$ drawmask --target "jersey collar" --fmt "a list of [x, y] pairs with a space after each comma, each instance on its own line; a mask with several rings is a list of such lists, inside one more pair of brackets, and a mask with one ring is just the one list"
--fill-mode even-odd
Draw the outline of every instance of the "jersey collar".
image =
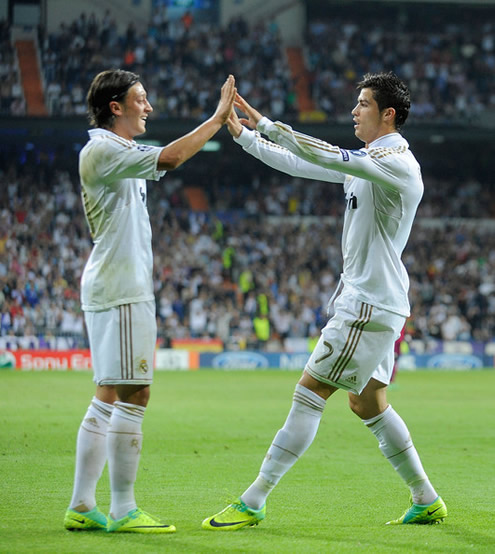
[[382, 146], [388, 147], [402, 145], [406, 145], [407, 148], [409, 145], [405, 138], [398, 132], [394, 132], [382, 136], [372, 142], [368, 145], [368, 149]]
[[90, 129], [88, 131], [90, 139], [101, 139], [105, 137], [117, 137], [121, 140], [125, 141], [132, 145], [137, 143], [133, 140], [129, 140], [124, 138], [109, 130], [101, 128], [96, 128]]

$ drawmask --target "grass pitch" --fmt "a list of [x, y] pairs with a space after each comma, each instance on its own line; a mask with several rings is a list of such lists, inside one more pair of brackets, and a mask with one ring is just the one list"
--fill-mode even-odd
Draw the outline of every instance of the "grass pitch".
[[[385, 527], [385, 522], [400, 515], [408, 504], [408, 491], [378, 449], [375, 438], [347, 407], [346, 394], [340, 391], [329, 400], [315, 442], [272, 493], [268, 501], [267, 518], [259, 526], [228, 533], [205, 532], [200, 526], [202, 519], [222, 509], [234, 497], [242, 493], [257, 475], [263, 456], [288, 412], [298, 373], [281, 371], [227, 372], [202, 370], [197, 372], [157, 372], [144, 425], [144, 445], [136, 488], [137, 505], [177, 526], [176, 535], [108, 535], [103, 532], [68, 532], [63, 529], [63, 515], [71, 497], [76, 433], [94, 390], [89, 372], [24, 372], [0, 371], [0, 553], [44, 552], [49, 553], [121, 552], [252, 553], [352, 553], [495, 552], [494, 498], [495, 423], [495, 371], [399, 373], [396, 389], [389, 391], [389, 401], [406, 421], [429, 477], [448, 505], [449, 517], [442, 525]], [[108, 477], [105, 470], [98, 489], [98, 503], [105, 512], [109, 507]]]

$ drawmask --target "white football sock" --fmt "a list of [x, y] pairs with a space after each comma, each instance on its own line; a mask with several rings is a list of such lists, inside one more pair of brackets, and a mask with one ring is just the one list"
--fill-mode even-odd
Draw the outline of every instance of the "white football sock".
[[102, 473], [106, 460], [106, 439], [108, 426], [113, 409], [112, 405], [102, 402], [94, 396], [79, 429], [76, 448], [76, 462], [73, 493], [69, 508], [81, 511], [91, 511], [96, 505], [95, 495], [97, 483]]
[[260, 509], [264, 504], [269, 494], [285, 473], [289, 470], [312, 443], [317, 432], [326, 401], [318, 395], [305, 387], [298, 384], [295, 389], [292, 406], [283, 428], [278, 431], [269, 449], [261, 466], [259, 475], [249, 488], [241, 495], [241, 500], [251, 508]]
[[120, 519], [137, 507], [134, 495], [134, 485], [137, 473], [142, 445], [142, 434], [141, 429], [145, 411], [145, 407], [116, 401], [114, 405], [114, 410], [110, 422], [107, 438], [107, 450], [109, 469], [111, 493], [111, 502], [110, 513], [114, 519]]
[[372, 419], [363, 420], [364, 424], [370, 429], [379, 441], [379, 448], [400, 476], [409, 487], [415, 504], [428, 505], [435, 501], [438, 495], [429, 481], [413, 443], [407, 427], [402, 419], [389, 405], [385, 411]]

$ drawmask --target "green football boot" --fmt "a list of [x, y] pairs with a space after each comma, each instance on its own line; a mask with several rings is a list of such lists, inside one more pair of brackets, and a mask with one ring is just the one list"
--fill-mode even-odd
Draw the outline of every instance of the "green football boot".
[[64, 527], [68, 530], [72, 531], [77, 530], [97, 530], [106, 529], [107, 523], [107, 517], [100, 511], [98, 507], [96, 507], [92, 510], [87, 512], [78, 512], [69, 508], [66, 512], [64, 520]]
[[411, 505], [400, 518], [387, 522], [387, 525], [414, 524], [439, 524], [448, 516], [447, 508], [441, 497], [438, 497], [431, 505], [418, 505], [411, 502]]
[[231, 531], [239, 529], [246, 526], [252, 526], [257, 525], [265, 518], [266, 512], [266, 504], [261, 509], [257, 510], [250, 508], [239, 498], [220, 512], [206, 519], [202, 523], [202, 528], [217, 531]]
[[138, 508], [130, 511], [127, 515], [120, 519], [115, 520], [109, 515], [108, 517], [107, 532], [111, 533], [118, 532], [141, 533], [174, 533], [176, 530], [175, 526], [164, 523], [154, 516]]

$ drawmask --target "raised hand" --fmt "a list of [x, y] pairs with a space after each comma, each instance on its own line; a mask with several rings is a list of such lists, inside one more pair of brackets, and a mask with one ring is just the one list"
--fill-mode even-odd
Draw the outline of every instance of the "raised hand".
[[234, 105], [244, 113], [248, 116], [248, 119], [244, 118], [240, 118], [240, 123], [243, 124], [252, 129], [256, 129], [256, 127], [261, 118], [263, 117], [262, 114], [252, 107], [243, 97], [236, 93]]
[[226, 123], [228, 119], [230, 114], [233, 110], [233, 106], [237, 91], [235, 87], [235, 80], [233, 75], [229, 75], [229, 76], [223, 85], [221, 89], [221, 96], [217, 107], [213, 117], [218, 118], [222, 125]]
[[227, 128], [230, 134], [235, 138], [239, 137], [242, 131], [243, 127], [239, 118], [234, 108], [233, 108], [227, 121]]

